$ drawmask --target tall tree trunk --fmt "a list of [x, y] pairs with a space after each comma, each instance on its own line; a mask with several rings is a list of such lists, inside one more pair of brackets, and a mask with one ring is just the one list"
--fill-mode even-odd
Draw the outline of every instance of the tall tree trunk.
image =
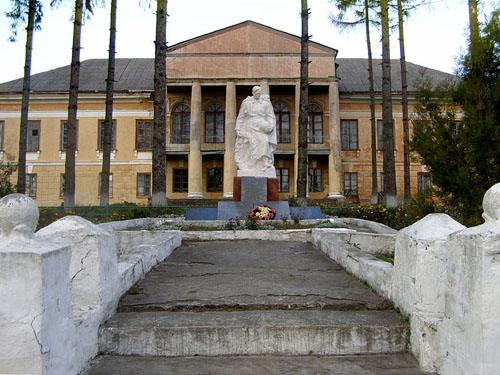
[[369, 93], [370, 97], [370, 109], [371, 131], [371, 147], [372, 169], [372, 181], [371, 204], [376, 204], [378, 200], [377, 166], [377, 144], [376, 139], [377, 135], [376, 128], [375, 99], [373, 71], [372, 50], [371, 51], [370, 31], [369, 4], [368, 0], [365, 0], [365, 22], [368, 58]]
[[309, 86], [308, 77], [308, 63], [309, 65], [308, 48], [309, 35], [308, 32], [308, 24], [309, 10], [307, 4], [307, 0], [301, 0], [301, 20], [302, 24], [301, 47], [300, 74], [300, 93], [299, 110], [298, 153], [298, 166], [297, 187], [298, 199], [301, 206], [307, 206], [308, 164], [308, 156], [307, 152], [308, 144], [307, 134], [308, 118], [308, 90]]
[[389, 23], [388, 0], [381, 0], [382, 41], [382, 78], [383, 134], [383, 162], [384, 184], [384, 202], [387, 207], [397, 207], [397, 201], [396, 178], [395, 171], [394, 144], [394, 137], [392, 113], [392, 99], [391, 76], [390, 44]]
[[167, 0], [157, 0], [156, 27], [155, 56], [154, 91], [154, 109], [152, 171], [153, 172], [152, 197], [151, 202], [153, 206], [167, 206], [166, 183], [166, 29], [167, 7]]
[[32, 54], [32, 47], [34, 27], [36, 0], [30, 0], [29, 3], [27, 30], [25, 53], [25, 60], [23, 84], [21, 113], [18, 162], [17, 192], [23, 194], [25, 193], [26, 185], [26, 146], [27, 138], [28, 116], [29, 108], [30, 86], [30, 77]]
[[477, 68], [478, 53], [477, 48], [478, 50], [478, 44], [480, 36], [479, 30], [478, 13], [478, 6], [479, 0], [468, 0], [469, 10], [469, 20], [470, 40], [470, 44], [469, 49], [470, 47], [471, 62], [473, 73], [474, 75]]
[[403, 17], [402, 0], [398, 0], [398, 12], [400, 55], [401, 74], [402, 92], [402, 105], [403, 127], [403, 150], [404, 172], [404, 198], [407, 202], [411, 197], [410, 170], [409, 141], [409, 121], [408, 116], [407, 77], [404, 42], [404, 28], [403, 30], [404, 21]]
[[108, 65], [108, 73], [106, 81], [106, 102], [103, 141], [103, 159], [101, 176], [100, 197], [100, 206], [107, 206], [109, 203], [109, 185], [110, 169], [111, 137], [112, 126], [113, 108], [114, 80], [115, 66], [115, 51], [116, 29], [116, 14], [117, 0], [111, 0], [110, 29]]
[[70, 208], [75, 206], [75, 153], [76, 149], [77, 119], [78, 93], [79, 85], [80, 59], [80, 49], [81, 31], [83, 11], [83, 0], [75, 0], [74, 26], [73, 37], [72, 56], [70, 77], [69, 100], [68, 112], [67, 137], [65, 167], [64, 208]]

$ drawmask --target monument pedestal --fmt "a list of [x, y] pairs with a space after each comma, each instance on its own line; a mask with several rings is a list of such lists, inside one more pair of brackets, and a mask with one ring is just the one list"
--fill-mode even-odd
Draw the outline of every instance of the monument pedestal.
[[243, 176], [234, 178], [233, 191], [233, 202], [218, 202], [217, 220], [226, 220], [237, 217], [242, 220], [246, 220], [251, 210], [257, 206], [265, 204], [276, 211], [275, 220], [285, 217], [288, 219], [290, 218], [290, 209], [287, 201], [279, 201], [279, 181], [277, 178], [259, 177], [249, 177]]

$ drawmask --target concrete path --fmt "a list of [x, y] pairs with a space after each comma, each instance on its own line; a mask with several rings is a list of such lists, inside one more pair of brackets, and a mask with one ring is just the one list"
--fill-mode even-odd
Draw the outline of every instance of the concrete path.
[[138, 294], [127, 295], [121, 300], [120, 311], [184, 310], [241, 309], [362, 309], [383, 309], [388, 305], [385, 301], [308, 243], [291, 242], [243, 241], [215, 241], [213, 242], [192, 242], [175, 250], [167, 260], [153, 269], [139, 286]]
[[100, 329], [100, 355], [85, 375], [192, 374], [253, 374], [272, 375], [277, 374], [396, 375], [422, 375], [414, 358], [407, 354], [409, 327], [387, 302], [308, 243], [261, 241], [247, 241], [189, 242], [174, 251], [170, 257], [151, 271], [144, 280], [122, 299], [118, 313]]

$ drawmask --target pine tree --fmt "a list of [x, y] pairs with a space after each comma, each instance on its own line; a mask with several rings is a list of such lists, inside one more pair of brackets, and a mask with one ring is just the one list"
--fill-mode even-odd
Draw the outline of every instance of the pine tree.
[[[428, 167], [431, 180], [436, 189], [436, 193], [446, 203], [452, 206], [460, 215], [461, 221], [465, 224], [474, 225], [480, 223], [481, 204], [483, 196], [487, 189], [500, 180], [500, 126], [500, 52], [500, 9], [496, 9], [478, 37], [471, 36], [469, 52], [462, 57], [458, 73], [461, 79], [454, 87], [440, 86], [433, 88], [427, 83], [419, 90], [417, 107], [421, 121], [415, 130], [411, 146], [420, 156], [421, 162]], [[462, 112], [464, 116], [457, 116], [457, 108]]]

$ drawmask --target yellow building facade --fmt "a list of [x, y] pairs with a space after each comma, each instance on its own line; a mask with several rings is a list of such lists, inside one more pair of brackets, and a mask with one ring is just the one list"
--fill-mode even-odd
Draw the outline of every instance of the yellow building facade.
[[[251, 21], [248, 21], [168, 47], [167, 54], [167, 138], [165, 154], [167, 162], [167, 199], [231, 199], [236, 168], [234, 160], [235, 122], [240, 104], [250, 94], [253, 85], [261, 85], [264, 94], [270, 95], [277, 119], [278, 146], [275, 155], [275, 165], [280, 183], [280, 199], [295, 195], [297, 170], [300, 38]], [[346, 195], [369, 201], [371, 193], [371, 132], [366, 59], [337, 59], [337, 50], [311, 41], [309, 49], [310, 58], [309, 125], [308, 134], [309, 198], [337, 200]], [[111, 169], [110, 203], [129, 202], [147, 204], [151, 191], [153, 101], [152, 96], [154, 59], [117, 59], [113, 117], [114, 121]], [[68, 104], [69, 66], [32, 76], [29, 115], [27, 165], [27, 193], [41, 206], [56, 206], [63, 203], [65, 147], [65, 124]], [[76, 204], [81, 205], [97, 205], [99, 201], [99, 183], [102, 164], [101, 123], [104, 119], [107, 60], [86, 60], [81, 65], [78, 110], [78, 132], [76, 162]], [[5, 163], [17, 159], [22, 79], [0, 84], [0, 162]], [[393, 75], [396, 171], [398, 194], [403, 192], [403, 143], [401, 106], [398, 101], [398, 61], [393, 62]], [[426, 184], [423, 165], [411, 163], [411, 184], [413, 193]], [[378, 144], [378, 178], [381, 183], [383, 144]], [[409, 81], [416, 76], [421, 67], [409, 63]], [[376, 84], [380, 92], [380, 67], [375, 60]], [[435, 79], [446, 79], [448, 74], [430, 70]], [[377, 118], [381, 119], [381, 97], [377, 92]]]

